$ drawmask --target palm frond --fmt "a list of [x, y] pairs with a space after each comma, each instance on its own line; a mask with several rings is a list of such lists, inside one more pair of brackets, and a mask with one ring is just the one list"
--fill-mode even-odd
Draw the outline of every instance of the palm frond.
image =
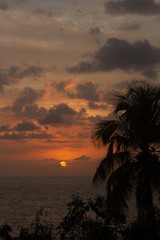
[[112, 137], [111, 137], [110, 141], [113, 141], [114, 142], [115, 152], [125, 151], [130, 150], [133, 148], [132, 143], [130, 139], [128, 137], [116, 134], [117, 135], [115, 135]]
[[96, 185], [98, 181], [99, 182], [104, 182], [106, 179], [106, 173], [107, 175], [106, 171], [107, 173], [106, 169], [107, 171], [106, 166], [106, 161], [108, 160], [106, 156], [99, 164], [96, 170], [95, 174], [93, 178], [93, 184]]
[[[129, 151], [116, 153], [111, 152], [111, 150], [110, 150], [105, 158], [100, 162], [98, 166], [95, 174], [93, 180], [93, 184], [97, 184], [99, 182], [103, 182], [108, 180], [112, 172], [123, 164], [128, 161], [131, 161], [130, 153]], [[111, 148], [113, 147], [112, 145]]]
[[99, 123], [98, 124], [96, 129], [92, 136], [92, 139], [95, 144], [98, 144], [99, 147], [101, 144], [106, 145], [109, 141], [109, 140], [111, 137], [112, 136], [117, 132], [115, 131], [118, 131], [120, 123], [116, 120], [112, 120], [110, 121], [102, 121]]
[[107, 182], [106, 189], [107, 187], [107, 198], [108, 206], [111, 208], [124, 209], [128, 209], [128, 206], [126, 200], [128, 200], [133, 189], [134, 182], [135, 180], [135, 176], [136, 172], [135, 163], [130, 161], [126, 161], [123, 165], [120, 166], [117, 170], [112, 173]]
[[[160, 86], [152, 84], [145, 81], [131, 81], [125, 92], [116, 93], [116, 97], [114, 113], [118, 119], [110, 121], [104, 121], [99, 123], [93, 135], [93, 141], [106, 147], [107, 153], [106, 157], [101, 161], [98, 167], [93, 180], [95, 184], [98, 181], [106, 181], [107, 185], [107, 200], [110, 204], [111, 207], [115, 207], [121, 209], [127, 208], [127, 200], [132, 189], [132, 184], [136, 178], [136, 197], [139, 214], [144, 220], [147, 217], [151, 216], [153, 208], [152, 195], [153, 189], [160, 193], [160, 163], [158, 157], [153, 154], [152, 147], [155, 148], [160, 142]], [[136, 161], [131, 161], [130, 152], [132, 152], [135, 156], [135, 150], [140, 153], [135, 157]]]
[[106, 176], [111, 174], [110, 173], [114, 170], [114, 165], [112, 155], [113, 157], [113, 142], [111, 142], [108, 148], [108, 152], [105, 158], [100, 162], [93, 179], [93, 184], [95, 184], [99, 181], [105, 182], [104, 181], [106, 180]]
[[152, 214], [153, 216], [153, 196], [152, 194], [153, 190], [151, 185], [150, 176], [151, 175], [147, 174], [147, 169], [144, 169], [142, 166], [137, 173], [136, 182], [136, 201], [138, 212], [138, 218], [140, 219], [144, 219], [149, 218], [149, 220]]

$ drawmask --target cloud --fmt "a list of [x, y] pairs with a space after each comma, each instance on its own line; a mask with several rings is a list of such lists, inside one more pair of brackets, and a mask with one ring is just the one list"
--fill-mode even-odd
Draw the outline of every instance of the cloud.
[[35, 10], [35, 13], [39, 15], [43, 15], [48, 17], [52, 17], [53, 15], [53, 11], [51, 9], [47, 9], [39, 8]]
[[92, 41], [93, 41], [97, 44], [99, 45], [101, 41], [100, 42], [101, 31], [100, 27], [96, 26], [92, 27], [91, 27], [89, 31], [90, 36], [92, 37]]
[[74, 139], [79, 138], [77, 139], [82, 139], [90, 137], [90, 134], [85, 132], [85, 133], [80, 132], [76, 133], [78, 132], [73, 132], [69, 134], [70, 133], [61, 132], [63, 131], [59, 131], [56, 133], [62, 137], [65, 137], [70, 139]]
[[122, 24], [119, 26], [120, 31], [121, 30], [128, 31], [133, 31], [141, 29], [140, 28], [140, 24], [136, 23], [132, 23], [126, 22]]
[[99, 121], [104, 120], [104, 117], [100, 116], [101, 115], [98, 115], [94, 116], [90, 116], [86, 119], [92, 124], [90, 125], [94, 124], [97, 124]]
[[75, 124], [79, 124], [83, 118], [86, 112], [86, 110], [85, 109], [81, 109], [79, 112], [75, 110], [67, 105], [63, 103], [57, 105], [52, 108], [50, 108], [46, 115], [42, 118], [38, 120], [40, 124], [52, 125], [61, 126], [61, 125], [65, 126], [69, 126]]
[[5, 11], [7, 11], [9, 8], [8, 4], [4, 1], [2, 0], [0, 2], [0, 10]]
[[23, 122], [17, 124], [14, 128], [15, 131], [21, 131], [19, 132], [24, 131], [32, 131], [40, 129], [41, 128], [33, 123], [34, 122], [24, 120]]
[[97, 91], [97, 87], [98, 88], [96, 84], [95, 83], [91, 81], [86, 81], [88, 82], [82, 83], [77, 84], [76, 89], [76, 93], [68, 93], [68, 96], [73, 99], [75, 98], [84, 99], [91, 101], [99, 101], [99, 95]]
[[83, 155], [81, 156], [73, 159], [63, 160], [65, 159], [61, 159], [47, 158], [40, 161], [43, 163], [56, 164], [60, 164], [61, 161], [64, 161], [69, 164], [74, 164], [74, 163], [87, 161], [91, 159], [89, 156]]
[[40, 133], [36, 133], [38, 134], [31, 133], [33, 134], [19, 133], [14, 133], [8, 134], [10, 133], [5, 133], [4, 135], [0, 135], [0, 139], [3, 140], [18, 140], [33, 139], [50, 139], [54, 137], [50, 134], [48, 134], [44, 132]]
[[96, 26], [97, 27], [91, 27], [89, 31], [90, 34], [93, 35], [99, 35], [101, 32], [100, 28]]
[[91, 159], [91, 158], [85, 155], [83, 155], [77, 158], [74, 158], [73, 161], [87, 161]]
[[42, 92], [39, 92], [39, 93], [33, 89], [29, 87], [25, 87], [23, 91], [21, 92], [20, 92], [19, 96], [13, 103], [11, 107], [8, 107], [3, 110], [12, 110], [15, 114], [15, 116], [20, 117], [26, 117], [34, 119], [40, 117], [44, 116], [47, 112], [47, 110], [43, 107], [38, 107], [38, 106], [35, 102], [42, 94]]
[[116, 96], [115, 98], [117, 92], [123, 92], [124, 89], [125, 91], [127, 87], [129, 82], [128, 80], [123, 80], [125, 81], [122, 81], [112, 85], [111, 89], [104, 91], [103, 95], [102, 99], [103, 97], [103, 101], [109, 104], [110, 104], [114, 105], [116, 100]]
[[[94, 121], [94, 116], [87, 117], [87, 113], [85, 108], [82, 108], [78, 111], [64, 103], [61, 103], [57, 105], [55, 105], [49, 109], [47, 109], [44, 107], [39, 107], [36, 103], [37, 100], [42, 97], [42, 93], [40, 90], [39, 92], [29, 87], [25, 87], [23, 91], [19, 93], [19, 95], [15, 100], [12, 105], [7, 107], [3, 108], [3, 111], [12, 111], [15, 115], [15, 117], [20, 118], [25, 118], [37, 120], [40, 125], [61, 126], [65, 126], [80, 125]], [[23, 122], [19, 123], [15, 126], [13, 130], [20, 131], [31, 131], [40, 128], [30, 121], [24, 120]], [[83, 98], [87, 98], [93, 100], [99, 100], [99, 95], [96, 95], [95, 92], [91, 90], [92, 95], [91, 93], [88, 97], [86, 92], [80, 92], [82, 91], [84, 86], [80, 84], [78, 87], [79, 90], [80, 85], [82, 88], [78, 93], [81, 93], [85, 95], [80, 95], [78, 94], [77, 97]], [[92, 83], [91, 85], [94, 90], [94, 84]], [[98, 89], [96, 85], [95, 90]]]
[[25, 64], [25, 67], [21, 68], [23, 67], [14, 66], [16, 65], [11, 66], [8, 70], [8, 74], [13, 77], [20, 78], [18, 79], [34, 76], [38, 76], [44, 71], [43, 68], [42, 68], [38, 66], [31, 65]]
[[23, 106], [25, 107], [18, 112], [16, 112], [16, 115], [19, 116], [23, 117], [23, 116], [28, 118], [35, 119], [43, 117], [47, 112], [47, 109], [43, 107], [40, 107], [36, 104], [33, 104], [29, 105]]
[[132, 43], [125, 40], [121, 40], [116, 38], [111, 38], [106, 41], [105, 45], [100, 48], [94, 55], [93, 60], [89, 62], [85, 61], [80, 62], [77, 66], [75, 66], [68, 68], [68, 72], [88, 73], [99, 72], [97, 71], [105, 72], [118, 69], [129, 72], [130, 71], [136, 71], [141, 72], [144, 76], [157, 78], [157, 73], [155, 69], [160, 62], [160, 49], [152, 46], [150, 44], [147, 40], [141, 41], [139, 40]]
[[48, 17], [59, 16], [61, 9], [62, 8], [39, 8], [35, 10], [34, 13], [43, 16], [41, 15]]
[[8, 124], [0, 126], [0, 132], [6, 132], [11, 131], [10, 126], [11, 125]]
[[4, 86], [7, 86], [19, 83], [21, 79], [28, 77], [31, 77], [40, 76], [40, 75], [43, 71], [44, 70], [40, 67], [32, 65], [26, 65], [22, 67], [17, 66], [13, 65], [6, 69], [0, 69], [0, 91], [2, 92], [4, 88]]
[[110, 0], [105, 3], [105, 12], [108, 14], [114, 14], [118, 15], [127, 14], [135, 14], [146, 15], [150, 15], [159, 14], [160, 12], [160, 4], [155, 2], [154, 0], [130, 0], [114, 1]]
[[60, 160], [55, 159], [51, 158], [47, 158], [40, 161], [43, 163], [49, 163], [56, 164], [60, 163]]
[[55, 82], [57, 81], [52, 81], [50, 84], [50, 86], [52, 86], [59, 92], [63, 92], [67, 89], [69, 85], [73, 83], [73, 80], [71, 79], [64, 81], [59, 81]]
[[20, 91], [19, 97], [15, 100], [13, 104], [12, 109], [15, 112], [19, 112], [23, 109], [24, 111], [24, 107], [33, 103], [38, 99], [38, 93], [33, 89], [29, 87], [25, 87], [23, 91], [21, 93]]
[[105, 104], [97, 104], [94, 102], [90, 101], [88, 104], [88, 107], [91, 109], [107, 109], [107, 105]]
[[4, 86], [7, 86], [15, 84], [19, 82], [21, 80], [17, 79], [11, 75], [10, 75], [2, 70], [0, 70], [0, 91], [1, 93], [4, 89]]

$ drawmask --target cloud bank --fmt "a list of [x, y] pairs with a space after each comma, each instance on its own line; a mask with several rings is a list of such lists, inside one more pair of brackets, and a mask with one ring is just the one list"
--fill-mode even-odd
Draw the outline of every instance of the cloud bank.
[[88, 73], [99, 72], [99, 71], [103, 72], [107, 72], [113, 70], [119, 69], [126, 72], [133, 71], [137, 71], [144, 75], [144, 76], [157, 78], [157, 73], [156, 68], [159, 63], [160, 65], [160, 49], [153, 46], [146, 40], [143, 41], [139, 40], [132, 43], [128, 42], [128, 41], [115, 38], [109, 38], [106, 42], [94, 55], [93, 60], [89, 62], [85, 61], [80, 62], [77, 66], [74, 66], [67, 69], [67, 71], [74, 73], [74, 72], [81, 73]]
[[160, 12], [160, 4], [157, 3], [153, 0], [129, 0], [117, 1], [109, 0], [111, 1], [107, 1], [104, 6], [105, 6], [105, 12], [108, 14], [114, 14], [118, 15], [127, 14], [133, 14], [146, 15], [150, 15], [159, 14]]
[[79, 110], [81, 111], [77, 111], [70, 107], [66, 104], [64, 103], [62, 103], [57, 105], [52, 108], [51, 107], [45, 116], [44, 114], [44, 117], [38, 120], [39, 123], [43, 125], [48, 125], [65, 126], [70, 126], [76, 124], [80, 124], [83, 119], [86, 112], [86, 110], [84, 109]]

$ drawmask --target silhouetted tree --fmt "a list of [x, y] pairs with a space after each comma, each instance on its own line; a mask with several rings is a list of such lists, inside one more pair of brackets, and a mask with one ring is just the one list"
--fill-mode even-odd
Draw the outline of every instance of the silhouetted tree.
[[159, 158], [156, 154], [156, 151], [160, 142], [160, 87], [143, 81], [132, 81], [125, 92], [116, 94], [115, 99], [115, 108], [114, 112], [115, 116], [115, 120], [108, 120], [100, 122], [98, 124], [93, 135], [93, 141], [106, 147], [107, 153], [103, 160], [99, 163], [93, 180], [94, 184], [98, 181], [106, 181], [107, 199], [108, 208], [116, 214], [116, 212], [123, 212], [123, 210], [128, 208], [127, 202], [133, 189], [135, 189], [136, 197], [136, 201], [138, 212], [138, 220], [153, 219], [153, 192], [154, 190], [160, 193], [160, 165]]

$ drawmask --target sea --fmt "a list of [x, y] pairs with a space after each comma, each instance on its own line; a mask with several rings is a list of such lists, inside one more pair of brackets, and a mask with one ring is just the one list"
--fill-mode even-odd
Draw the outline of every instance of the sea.
[[45, 212], [50, 222], [56, 225], [60, 222], [67, 212], [67, 203], [72, 200], [72, 195], [78, 195], [85, 199], [90, 198], [94, 198], [98, 195], [105, 196], [105, 186], [101, 185], [98, 187], [94, 187], [92, 183], [92, 177], [79, 177], [74, 177], [0, 177], [0, 225], [7, 224], [11, 226], [14, 232], [18, 227], [29, 227], [34, 220], [37, 212], [41, 209]]

